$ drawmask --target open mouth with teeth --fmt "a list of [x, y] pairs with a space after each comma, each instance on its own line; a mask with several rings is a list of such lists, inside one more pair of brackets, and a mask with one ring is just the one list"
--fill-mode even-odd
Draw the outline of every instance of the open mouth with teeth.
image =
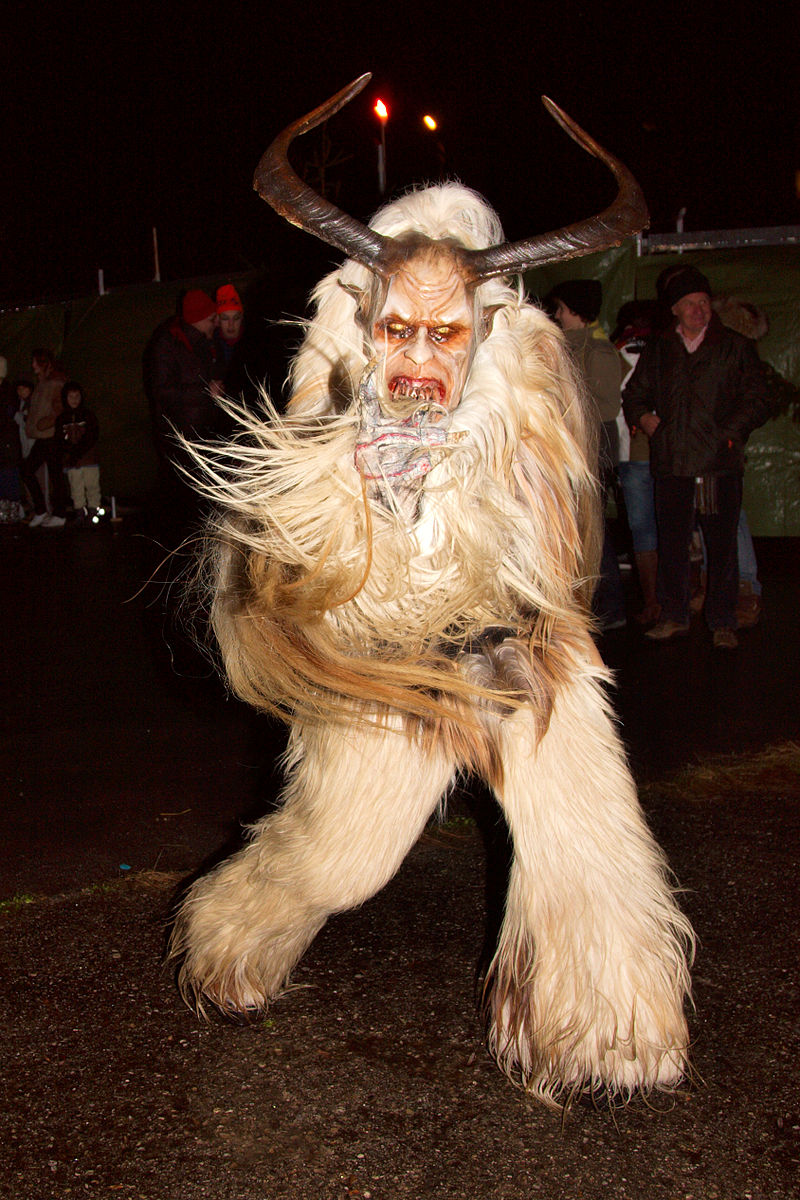
[[420, 403], [433, 403], [444, 404], [446, 399], [445, 386], [438, 380], [430, 378], [412, 378], [405, 376], [399, 375], [392, 378], [389, 389], [394, 398], [408, 400]]

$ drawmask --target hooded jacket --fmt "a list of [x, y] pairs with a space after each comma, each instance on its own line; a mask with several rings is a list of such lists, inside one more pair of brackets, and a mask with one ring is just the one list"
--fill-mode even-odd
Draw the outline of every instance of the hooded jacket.
[[99, 428], [96, 416], [87, 406], [84, 400], [75, 408], [66, 405], [55, 422], [55, 437], [61, 449], [63, 466], [67, 469], [98, 465], [97, 447]]

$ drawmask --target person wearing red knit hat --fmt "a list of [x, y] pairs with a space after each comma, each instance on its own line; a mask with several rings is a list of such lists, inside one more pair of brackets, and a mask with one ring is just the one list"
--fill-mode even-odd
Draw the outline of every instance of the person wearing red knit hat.
[[215, 400], [221, 389], [215, 378], [215, 354], [213, 338], [219, 321], [216, 302], [202, 289], [189, 289], [183, 296], [177, 313], [158, 326], [149, 340], [143, 356], [144, 387], [150, 404], [154, 439], [159, 462], [161, 490], [164, 502], [170, 512], [185, 511], [190, 514], [196, 507], [195, 499], [185, 483], [180, 470], [183, 452], [176, 441], [176, 432], [193, 441], [214, 437], [220, 430], [220, 411]]
[[242, 335], [244, 315], [243, 305], [236, 289], [232, 284], [226, 284], [219, 287], [216, 292], [216, 310], [218, 317], [218, 326], [214, 335], [217, 363], [220, 375], [224, 377]]
[[204, 336], [211, 337], [218, 323], [217, 318], [217, 308], [216, 304], [207, 293], [200, 289], [190, 289], [184, 295], [181, 306], [181, 317], [186, 324], [196, 327]]

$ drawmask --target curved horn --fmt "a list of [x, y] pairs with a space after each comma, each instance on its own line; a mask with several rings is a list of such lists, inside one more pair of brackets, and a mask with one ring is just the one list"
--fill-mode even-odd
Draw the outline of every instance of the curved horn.
[[549, 113], [581, 147], [607, 165], [617, 180], [618, 192], [613, 204], [599, 214], [580, 222], [518, 242], [501, 244], [483, 251], [465, 251], [462, 256], [473, 274], [474, 283], [493, 276], [518, 273], [536, 266], [581, 256], [617, 245], [649, 226], [649, 214], [642, 192], [633, 176], [623, 163], [602, 147], [548, 97], [543, 96], [542, 101]]
[[[287, 221], [313, 234], [380, 275], [387, 277], [408, 254], [408, 247], [367, 227], [318, 195], [299, 178], [288, 162], [288, 147], [295, 138], [320, 125], [360, 93], [372, 77], [365, 73], [317, 108], [289, 125], [269, 146], [255, 171], [254, 188]], [[606, 164], [618, 182], [618, 193], [612, 205], [595, 217], [515, 243], [505, 243], [483, 250], [458, 249], [462, 268], [473, 284], [494, 276], [514, 274], [546, 263], [577, 257], [616, 245], [649, 225], [649, 215], [639, 185], [624, 164], [594, 140], [549, 98], [541, 97], [549, 113], [581, 147]]]
[[255, 172], [253, 186], [260, 196], [288, 221], [334, 246], [352, 258], [380, 274], [386, 273], [394, 256], [392, 240], [370, 229], [320, 196], [304, 183], [294, 171], [288, 161], [288, 148], [294, 138], [315, 128], [337, 112], [364, 88], [371, 79], [371, 73], [365, 73], [317, 108], [289, 125], [271, 144], [262, 157]]

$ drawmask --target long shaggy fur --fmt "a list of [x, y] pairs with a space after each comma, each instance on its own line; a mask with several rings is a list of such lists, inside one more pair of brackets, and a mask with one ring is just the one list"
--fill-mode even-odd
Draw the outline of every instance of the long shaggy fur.
[[[390, 879], [460, 769], [478, 771], [493, 787], [510, 823], [516, 850], [504, 928], [489, 983], [490, 1046], [504, 1069], [547, 1103], [599, 1084], [619, 1094], [675, 1085], [686, 1069], [687, 1033], [682, 1011], [691, 931], [674, 903], [661, 857], [648, 832], [601, 687], [605, 676], [589, 637], [588, 607], [598, 550], [594, 422], [572, 371], [561, 335], [543, 314], [500, 280], [483, 283], [475, 296], [478, 312], [491, 315], [449, 428], [459, 434], [420, 485], [414, 511], [375, 500], [354, 466], [357, 386], [370, 360], [361, 322], [376, 285], [366, 269], [348, 261], [315, 289], [316, 313], [292, 368], [293, 394], [285, 420], [270, 408], [255, 417], [230, 403], [242, 428], [230, 446], [193, 450], [199, 486], [217, 505], [202, 566], [213, 624], [231, 687], [256, 706], [285, 715], [292, 727], [282, 808], [253, 829], [249, 846], [190, 889], [171, 943], [186, 996], [232, 1013], [262, 1010], [284, 985], [294, 965], [329, 914], [360, 903]], [[480, 198], [455, 184], [411, 194], [377, 215], [375, 228], [392, 235], [411, 230], [480, 249], [503, 237], [496, 217]]]

